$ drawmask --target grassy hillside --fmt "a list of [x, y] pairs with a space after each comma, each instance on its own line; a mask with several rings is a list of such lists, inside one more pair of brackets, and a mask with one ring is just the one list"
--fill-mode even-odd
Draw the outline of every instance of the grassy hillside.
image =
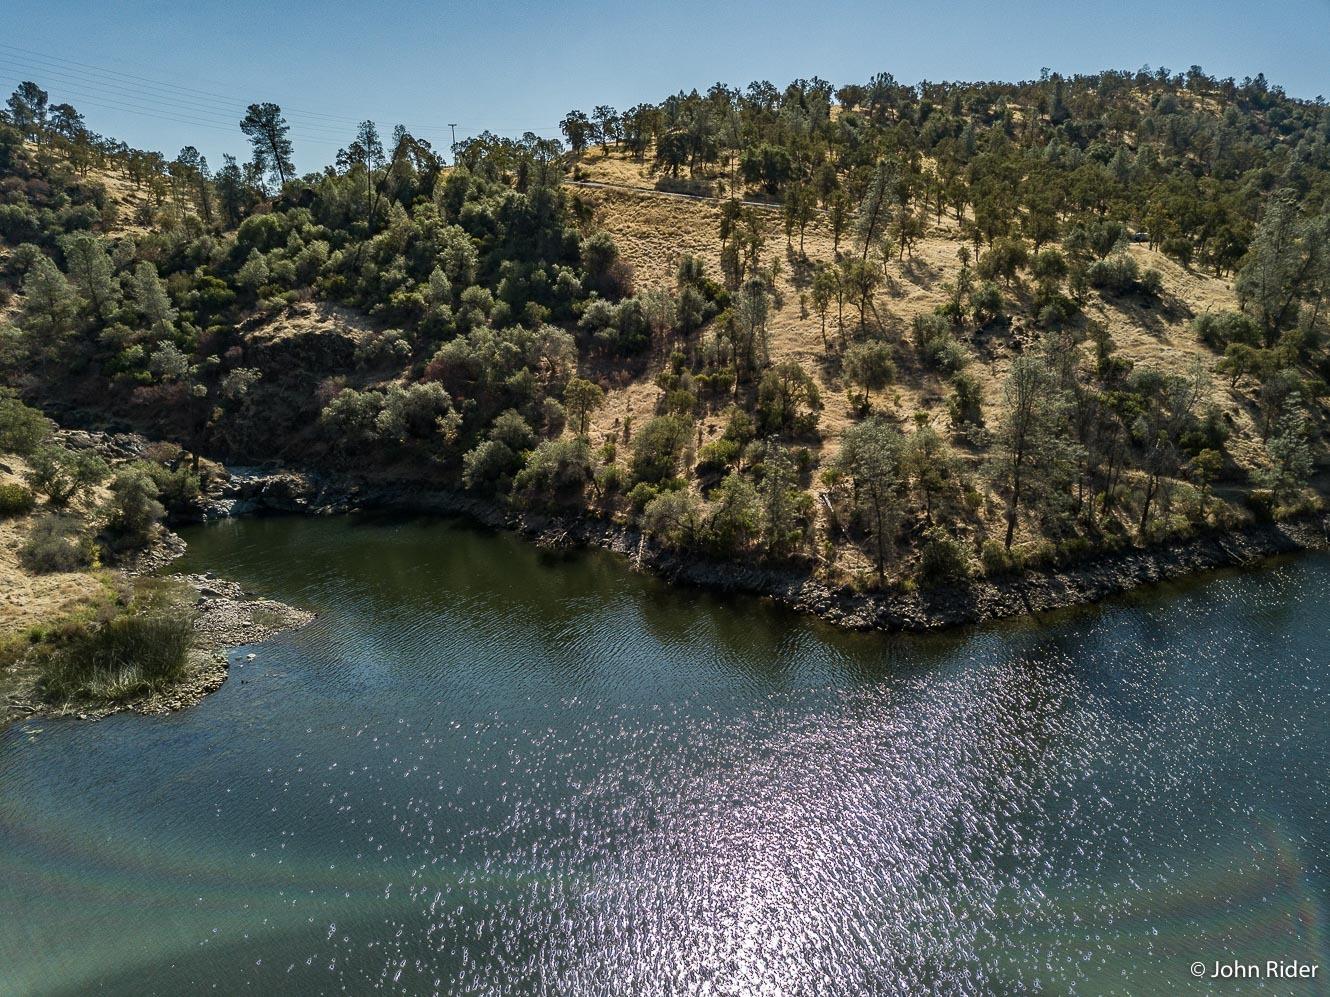
[[132, 427], [200, 454], [247, 463], [265, 460], [472, 492], [525, 512], [613, 518], [694, 556], [801, 563], [831, 581], [872, 587], [947, 584], [1317, 509], [1326, 450], [1327, 315], [1330, 311], [1330, 115], [1259, 80], [1238, 83], [1192, 74], [1111, 74], [1023, 83], [902, 86], [887, 76], [835, 89], [821, 80], [677, 94], [658, 104], [565, 119], [566, 147], [550, 139], [469, 138], [449, 164], [403, 129], [386, 145], [368, 122], [326, 172], [291, 179], [276, 146], [213, 174], [190, 148], [173, 161], [43, 125], [35, 112], [0, 131], [6, 317], [0, 357], [25, 397], [73, 420]]

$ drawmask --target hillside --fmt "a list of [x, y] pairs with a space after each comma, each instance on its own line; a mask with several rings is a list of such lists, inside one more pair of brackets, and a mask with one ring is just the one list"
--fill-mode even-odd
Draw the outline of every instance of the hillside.
[[388, 148], [368, 121], [331, 169], [295, 179], [277, 168], [286, 152], [256, 144], [252, 170], [116, 150], [15, 120], [4, 146], [7, 315], [2, 359], [24, 398], [76, 423], [134, 429], [201, 455], [465, 493], [529, 515], [612, 520], [683, 556], [793, 566], [834, 585], [891, 590], [958, 584], [1319, 510], [1318, 469], [1326, 464], [1327, 303], [1330, 299], [1330, 116], [1260, 81], [1109, 74], [1025, 83], [903, 86], [886, 76], [836, 89], [820, 80], [683, 94], [625, 112], [569, 113], [559, 141], [481, 136], [461, 143], [451, 164], [402, 129]]

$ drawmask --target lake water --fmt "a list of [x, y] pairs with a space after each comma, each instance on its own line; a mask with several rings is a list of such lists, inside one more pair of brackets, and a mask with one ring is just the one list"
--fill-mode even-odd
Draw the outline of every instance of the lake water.
[[1316, 980], [1266, 982], [1272, 993], [1323, 993], [1330, 966], [1330, 730], [1326, 702], [1330, 633], [1330, 560], [1314, 555], [1144, 593], [1097, 608], [930, 638], [845, 633], [758, 601], [666, 587], [600, 552], [551, 557], [514, 538], [439, 519], [242, 519], [192, 530], [184, 570], [210, 570], [321, 614], [308, 628], [235, 653], [230, 681], [198, 707], [169, 717], [30, 722], [0, 731], [0, 991], [7, 993], [458, 993], [623, 994], [1214, 993], [1189, 975], [1193, 961], [1295, 959], [1321, 964]]

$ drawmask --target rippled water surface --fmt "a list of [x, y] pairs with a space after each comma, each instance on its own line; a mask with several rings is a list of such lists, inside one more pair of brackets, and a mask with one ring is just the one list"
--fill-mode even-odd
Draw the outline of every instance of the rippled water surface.
[[1325, 713], [1330, 636], [1330, 560], [1310, 557], [1141, 595], [1096, 609], [932, 639], [846, 634], [760, 603], [668, 588], [598, 553], [552, 559], [515, 539], [440, 520], [285, 519], [234, 522], [193, 531], [187, 563], [321, 613], [309, 628], [236, 653], [229, 683], [199, 707], [167, 718], [114, 717], [95, 724], [44, 720], [0, 731], [0, 989], [6, 993], [387, 992], [595, 994], [1178, 993], [1195, 987], [1187, 968], [1194, 960], [1301, 958], [1323, 965], [1316, 981], [1271, 983], [1272, 992], [1324, 993], [1330, 889], [1330, 724]]

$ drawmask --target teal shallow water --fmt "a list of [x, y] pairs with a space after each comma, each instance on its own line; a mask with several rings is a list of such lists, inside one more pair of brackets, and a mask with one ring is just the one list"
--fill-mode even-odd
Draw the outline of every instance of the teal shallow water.
[[[759, 602], [667, 587], [595, 552], [551, 559], [516, 539], [442, 520], [344, 519], [245, 520], [192, 530], [185, 570], [209, 570], [321, 613], [312, 626], [235, 654], [230, 682], [197, 708], [169, 717], [37, 722], [0, 731], [0, 990], [6, 993], [381, 992], [604, 994], [1117, 993], [1214, 992], [1188, 976], [1193, 960], [1297, 958], [1330, 966], [1330, 725], [1325, 708], [1330, 647], [1330, 559], [1305, 556], [1049, 618], [925, 639], [842, 633]], [[1323, 993], [1325, 967], [1315, 982], [1273, 984], [1271, 992]]]

